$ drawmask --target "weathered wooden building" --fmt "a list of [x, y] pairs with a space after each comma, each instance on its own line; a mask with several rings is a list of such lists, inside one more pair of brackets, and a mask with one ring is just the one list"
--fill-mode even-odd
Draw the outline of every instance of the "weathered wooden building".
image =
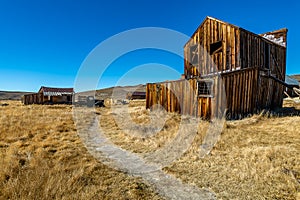
[[242, 28], [236, 26], [211, 17], [207, 17], [194, 33], [184, 47], [184, 79], [159, 83], [148, 83], [146, 90], [146, 107], [149, 108], [157, 104], [161, 105], [168, 111], [192, 115], [205, 118], [210, 118], [226, 114], [228, 118], [240, 118], [248, 114], [257, 112], [263, 109], [273, 109], [282, 106], [285, 86], [284, 85], [286, 70], [286, 57], [287, 29], [283, 29], [263, 34], [255, 34]]
[[294, 91], [294, 88], [299, 89], [300, 89], [300, 85], [297, 79], [295, 79], [290, 76], [287, 76], [286, 74], [285, 80], [286, 86], [286, 90], [285, 90], [287, 97], [296, 97], [300, 96]]
[[72, 102], [72, 98], [74, 94], [74, 92], [73, 88], [56, 88], [46, 87], [42, 86], [38, 92], [39, 93], [34, 93], [25, 95], [22, 97], [22, 101], [25, 105], [32, 104], [71, 104]]
[[142, 92], [134, 91], [135, 92], [131, 92], [127, 93], [126, 98], [127, 99], [131, 100], [140, 99], [146, 99], [146, 92]]

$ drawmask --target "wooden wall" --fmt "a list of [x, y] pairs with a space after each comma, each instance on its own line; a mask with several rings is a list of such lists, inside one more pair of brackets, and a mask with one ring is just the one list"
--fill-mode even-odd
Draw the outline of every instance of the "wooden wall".
[[257, 93], [259, 85], [258, 86], [259, 74], [259, 68], [249, 68], [243, 70], [235, 71], [228, 73], [222, 75], [222, 78], [226, 93], [227, 113], [227, 118], [234, 119], [239, 119], [246, 116], [250, 114], [256, 113], [258, 111], [257, 102]]
[[71, 103], [72, 100], [72, 96], [69, 97], [71, 99], [69, 102], [68, 100], [68, 96], [51, 96], [53, 97], [49, 100], [48, 96], [45, 96], [41, 93], [35, 93], [31, 94], [25, 95], [22, 97], [22, 102], [26, 105], [33, 104], [37, 104], [54, 103]]
[[206, 118], [210, 118], [211, 104], [211, 98], [204, 97], [199, 99], [197, 96], [197, 79], [191, 79], [189, 80], [180, 80], [167, 82], [157, 83], [148, 83], [146, 87], [146, 107], [151, 109], [156, 105], [161, 105], [166, 111], [171, 112], [177, 112], [184, 115], [189, 115], [201, 117]]
[[37, 93], [33, 93], [35, 94], [31, 94], [25, 95], [23, 96], [22, 101], [25, 105], [34, 104], [42, 104], [44, 102], [44, 98], [43, 94]]
[[195, 116], [209, 119], [223, 116], [226, 109], [226, 117], [229, 119], [239, 119], [251, 114], [257, 113], [264, 109], [271, 109], [282, 106], [282, 93], [283, 87], [278, 82], [260, 75], [262, 71], [258, 67], [254, 67], [223, 74], [221, 76], [211, 75], [205, 77], [205, 79], [210, 79], [214, 81], [213, 86], [213, 95], [210, 97], [199, 97], [197, 91], [197, 81], [202, 79], [195, 78], [187, 80], [181, 80], [158, 83], [148, 83], [146, 89], [146, 108], [151, 108], [157, 104], [162, 106], [166, 111], [173, 112], [177, 112], [182, 114]]
[[225, 94], [221, 80], [218, 76], [210, 77], [214, 81], [213, 85], [213, 89], [214, 93], [212, 97], [206, 96], [198, 96], [198, 90], [197, 79], [181, 80], [167, 82], [157, 83], [148, 83], [146, 87], [146, 107], [151, 109], [156, 105], [161, 105], [166, 111], [171, 112], [177, 112], [184, 115], [189, 115], [202, 118], [209, 119], [213, 117], [221, 116], [225, 110], [226, 104], [224, 100], [225, 98], [221, 96], [222, 92], [216, 94], [215, 91], [224, 91], [223, 94]]
[[259, 110], [264, 109], [274, 109], [280, 107], [282, 107], [285, 87], [276, 81], [272, 79], [268, 78], [264, 76], [260, 76], [259, 82], [258, 84], [259, 86], [257, 92], [257, 106]]
[[285, 80], [286, 66], [286, 48], [282, 46], [275, 44], [272, 42], [257, 35], [243, 29], [240, 29], [240, 34], [241, 42], [240, 47], [241, 69], [248, 68], [255, 66], [259, 67], [260, 69], [269, 70], [268, 73], [283, 81]]

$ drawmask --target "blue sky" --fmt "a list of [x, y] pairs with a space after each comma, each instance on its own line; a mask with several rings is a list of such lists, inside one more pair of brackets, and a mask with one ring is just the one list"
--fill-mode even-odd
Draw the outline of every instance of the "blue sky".
[[[287, 74], [294, 74], [300, 73], [298, 54], [300, 43], [298, 20], [300, 16], [300, 3], [296, 1], [230, 1], [174, 0], [170, 1], [154, 0], [150, 1], [134, 0], [104, 1], [81, 0], [40, 0], [36, 1], [30, 0], [0, 0], [0, 90], [23, 91], [37, 91], [41, 85], [59, 87], [73, 87], [75, 78], [78, 70], [88, 54], [100, 43], [110, 37], [123, 31], [141, 27], [160, 27], [172, 29], [190, 36], [206, 16], [211, 16], [236, 25], [256, 33], [262, 33], [286, 27], [289, 29], [288, 40]], [[183, 61], [177, 56], [164, 51], [147, 49], [133, 52], [121, 57], [113, 63], [103, 75], [103, 80], [98, 87], [108, 87], [114, 85], [124, 74], [135, 66], [150, 63], [158, 63], [167, 65], [177, 70], [178, 74], [161, 72], [158, 65], [144, 79], [140, 73], [127, 84], [134, 84], [139, 82], [158, 81], [165, 79], [178, 79], [177, 75], [183, 72]]]

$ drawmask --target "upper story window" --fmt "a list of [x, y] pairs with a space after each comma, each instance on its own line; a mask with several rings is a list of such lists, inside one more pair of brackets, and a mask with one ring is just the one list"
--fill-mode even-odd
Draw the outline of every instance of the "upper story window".
[[222, 40], [214, 43], [212, 43], [210, 45], [210, 55], [212, 55], [216, 53], [222, 52]]

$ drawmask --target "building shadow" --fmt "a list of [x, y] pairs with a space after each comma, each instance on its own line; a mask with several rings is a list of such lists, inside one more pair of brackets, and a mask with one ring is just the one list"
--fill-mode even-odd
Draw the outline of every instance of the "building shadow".
[[280, 117], [295, 116], [300, 116], [300, 109], [293, 106], [289, 106], [291, 107], [284, 107], [276, 109], [275, 109], [273, 114], [274, 114]]

